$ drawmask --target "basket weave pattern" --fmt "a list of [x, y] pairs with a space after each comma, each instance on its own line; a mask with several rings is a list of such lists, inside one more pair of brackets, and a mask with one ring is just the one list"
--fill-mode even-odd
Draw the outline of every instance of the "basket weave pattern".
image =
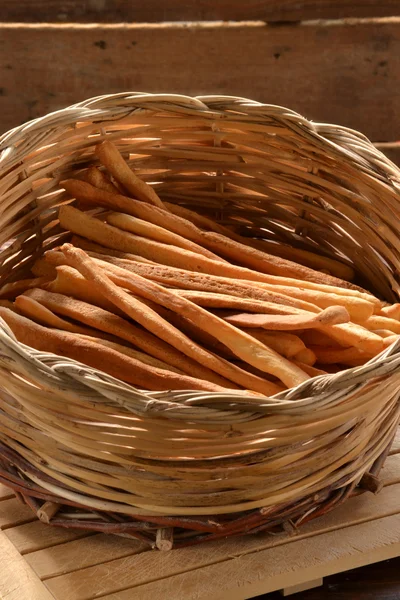
[[[177, 547], [236, 534], [289, 530], [337, 506], [353, 493], [379, 490], [378, 476], [399, 422], [400, 350], [399, 341], [365, 366], [315, 378], [272, 398], [255, 397], [243, 392], [210, 393], [185, 391], [145, 392], [72, 360], [34, 350], [18, 342], [0, 318], [0, 482], [12, 487], [43, 521], [56, 525], [129, 535], [153, 545], [167, 538]], [[58, 183], [69, 176], [78, 177], [96, 161], [93, 147], [106, 137], [115, 143], [139, 176], [153, 185], [164, 200], [181, 204], [259, 237], [267, 229], [269, 238], [297, 243], [348, 262], [358, 270], [363, 282], [389, 302], [398, 299], [400, 171], [359, 133], [332, 125], [314, 124], [286, 109], [228, 97], [195, 98], [130, 93], [96, 98], [16, 128], [0, 138], [0, 284], [26, 277], [34, 260], [44, 251], [68, 239], [57, 223], [57, 208], [68, 199]]]

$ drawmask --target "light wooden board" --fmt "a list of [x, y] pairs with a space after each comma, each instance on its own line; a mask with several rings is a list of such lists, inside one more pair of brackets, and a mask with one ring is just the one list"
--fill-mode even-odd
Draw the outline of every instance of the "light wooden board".
[[0, 20], [20, 22], [55, 22], [59, 21], [98, 22], [139, 22], [217, 20], [237, 20], [294, 21], [307, 19], [333, 19], [349, 17], [371, 17], [400, 15], [400, 8], [398, 0], [356, 0], [283, 0], [253, 0], [247, 3], [240, 0], [147, 0], [143, 2], [128, 0], [113, 0], [113, 2], [101, 0], [62, 0], [20, 0], [16, 2], [3, 2], [0, 8]]
[[[240, 600], [283, 588], [288, 591], [302, 588], [328, 575], [400, 555], [400, 429], [382, 472], [385, 486], [379, 495], [366, 494], [353, 498], [333, 512], [302, 527], [295, 537], [261, 535], [235, 538], [165, 553], [149, 551], [142, 543], [112, 536], [53, 528], [33, 520], [29, 509], [13, 499], [0, 487], [0, 524], [0, 565], [6, 564], [6, 572], [0, 568], [0, 591], [12, 589], [16, 600], [93, 600], [99, 596], [104, 600], [153, 600], [161, 597], [176, 600]], [[23, 572], [14, 591], [12, 583], [15, 571], [10, 559]], [[2, 560], [5, 552], [6, 562]]]
[[28, 120], [93, 96], [130, 90], [134, 91], [197, 94], [223, 94], [246, 97], [268, 103], [286, 106], [313, 120], [341, 124], [359, 130], [375, 141], [392, 141], [400, 138], [400, 18], [342, 22], [328, 21], [276, 27], [261, 23], [166, 25], [42, 25], [0, 24], [0, 131], [5, 131]]

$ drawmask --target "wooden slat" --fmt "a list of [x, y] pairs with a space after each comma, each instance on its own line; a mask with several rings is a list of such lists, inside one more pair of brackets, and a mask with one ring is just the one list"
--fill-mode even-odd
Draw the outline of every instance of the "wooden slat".
[[194, 94], [224, 94], [241, 96], [264, 102], [286, 106], [313, 120], [337, 123], [357, 129], [375, 140], [393, 139], [400, 112], [400, 18], [351, 24], [311, 24], [277, 27], [259, 25], [171, 26], [166, 27], [154, 26], [0, 26], [0, 131], [4, 131], [27, 120], [93, 96], [127, 90]]
[[[312, 543], [304, 539], [275, 548], [232, 558], [226, 557], [223, 562], [168, 578], [113, 594], [103, 596], [101, 600], [131, 600], [136, 597], [142, 600], [154, 600], [154, 598], [168, 598], [168, 600], [198, 600], [202, 599], [225, 600], [242, 600], [277, 590], [293, 586], [335, 573], [355, 568], [359, 566], [392, 558], [400, 554], [400, 514], [391, 516], [322, 535], [313, 539]], [[69, 596], [57, 595], [59, 599], [68, 600]], [[95, 598], [94, 593], [86, 598]]]
[[48, 578], [104, 563], [125, 557], [134, 555], [149, 550], [149, 546], [141, 542], [135, 540], [123, 538], [111, 535], [99, 534], [82, 540], [66, 543], [50, 549], [41, 550], [37, 552], [31, 553], [25, 557], [27, 561], [42, 580]]
[[396, 454], [400, 453], [400, 427], [397, 431], [396, 435], [391, 446], [390, 453], [390, 455]]
[[54, 600], [53, 596], [46, 588], [35, 573], [28, 565], [2, 531], [0, 531], [0, 598], [7, 600]]
[[13, 497], [14, 495], [11, 489], [1, 484], [0, 485], [0, 501], [3, 500], [8, 499]]
[[[65, 600], [84, 600], [145, 584], [156, 579], [164, 580], [188, 571], [203, 570], [209, 565], [233, 559], [234, 564], [245, 555], [257, 556], [271, 547], [276, 553], [281, 545], [287, 549], [294, 543], [291, 537], [275, 537], [266, 535], [253, 537], [240, 537], [207, 544], [203, 546], [186, 548], [163, 554], [161, 559], [159, 553], [147, 552], [117, 560], [47, 580], [46, 584], [56, 597]], [[350, 499], [346, 505], [320, 519], [306, 525], [299, 531], [298, 540], [303, 540], [339, 529], [342, 531], [359, 523], [371, 523], [375, 519], [380, 519], [400, 512], [399, 496], [400, 492], [400, 485], [385, 487], [378, 497], [370, 494]], [[169, 594], [161, 595], [154, 597], [173, 598]], [[400, 528], [397, 533], [400, 545]], [[216, 596], [210, 593], [209, 599]], [[186, 598], [183, 593], [179, 598]], [[140, 593], [137, 597], [142, 600]]]
[[33, 552], [46, 548], [52, 548], [57, 545], [91, 536], [92, 534], [81, 530], [67, 529], [45, 525], [36, 519], [34, 522], [12, 527], [5, 530], [5, 534], [16, 547], [21, 554]]
[[334, 19], [350, 17], [377, 17], [399, 15], [400, 11], [398, 0], [357, 0], [272, 0], [251, 0], [247, 3], [240, 0], [146, 0], [142, 2], [127, 0], [115, 0], [109, 3], [102, 0], [90, 0], [85, 2], [77, 0], [20, 0], [16, 2], [4, 2], [0, 12], [0, 20], [20, 22], [52, 22], [67, 21], [90, 22], [145, 22], [215, 20], [237, 20], [294, 21], [308, 19]]
[[14, 497], [14, 498], [2, 501], [0, 507], [0, 529], [4, 529], [18, 525], [29, 521], [33, 521], [36, 517], [30, 508], [22, 503]]
[[376, 144], [377, 148], [382, 152], [393, 162], [400, 167], [400, 142], [389, 142], [385, 143], [380, 143]]
[[[392, 485], [400, 483], [400, 453], [396, 453], [388, 457], [385, 462], [384, 466], [379, 474], [379, 478], [383, 480], [386, 486]], [[400, 500], [399, 503], [400, 506]]]

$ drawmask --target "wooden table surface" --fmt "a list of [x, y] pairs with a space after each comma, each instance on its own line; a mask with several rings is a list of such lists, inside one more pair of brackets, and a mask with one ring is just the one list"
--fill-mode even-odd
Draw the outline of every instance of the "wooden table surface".
[[[290, 593], [300, 587], [334, 574], [400, 556], [400, 430], [382, 472], [385, 487], [378, 495], [366, 494], [353, 498], [333, 512], [307, 524], [294, 536], [273, 536], [266, 534], [218, 541], [203, 545], [166, 552], [149, 551], [142, 543], [119, 537], [55, 528], [40, 523], [26, 506], [20, 503], [6, 487], [0, 487], [0, 600], [124, 600], [242, 600], [283, 589]], [[322, 598], [358, 600], [365, 599], [399, 600], [399, 560], [389, 565], [370, 566], [364, 573], [348, 573], [325, 581], [325, 586], [296, 596], [296, 600], [316, 600]], [[270, 600], [281, 597], [274, 593], [263, 597]], [[386, 589], [382, 583], [382, 576], [387, 580]]]

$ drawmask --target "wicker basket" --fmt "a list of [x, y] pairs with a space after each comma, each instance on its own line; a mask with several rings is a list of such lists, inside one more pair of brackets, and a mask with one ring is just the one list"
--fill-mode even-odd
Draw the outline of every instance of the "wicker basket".
[[[399, 422], [400, 342], [395, 344], [364, 366], [316, 378], [272, 398], [255, 398], [243, 392], [216, 393], [194, 392], [145, 392], [71, 360], [34, 350], [17, 342], [6, 324], [0, 319], [0, 481], [15, 490], [43, 521], [56, 525], [132, 536], [162, 548], [177, 547], [241, 533], [279, 532], [293, 528], [335, 507], [352, 494], [380, 489], [378, 475]], [[354, 265], [363, 283], [391, 302], [399, 295], [400, 239], [396, 226], [400, 207], [400, 171], [358, 133], [338, 126], [311, 123], [288, 109], [230, 97], [191, 97], [126, 93], [92, 99], [16, 128], [0, 138], [1, 284], [25, 277], [34, 259], [46, 248], [53, 247], [66, 238], [57, 221], [57, 207], [67, 199], [58, 182], [71, 175], [77, 176], [95, 162], [93, 146], [106, 137], [114, 141], [141, 177], [155, 185], [162, 198], [191, 207], [251, 234], [295, 242]]]

